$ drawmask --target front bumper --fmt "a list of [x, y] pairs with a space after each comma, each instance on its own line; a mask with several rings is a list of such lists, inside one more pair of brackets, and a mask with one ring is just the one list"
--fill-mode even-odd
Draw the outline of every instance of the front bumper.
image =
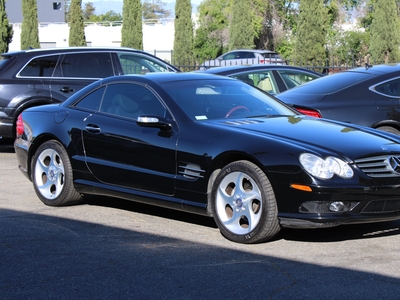
[[[282, 203], [278, 203], [279, 211], [278, 216], [281, 226], [295, 228], [315, 228], [332, 227], [347, 224], [355, 224], [391, 221], [400, 219], [400, 187], [397, 182], [393, 182], [394, 184], [375, 185], [368, 188], [357, 186], [340, 186], [334, 188], [328, 187], [314, 186], [312, 192], [297, 191], [292, 189], [290, 194], [290, 198]], [[338, 204], [342, 204], [342, 210], [335, 211], [331, 208], [337, 208]]]
[[326, 228], [349, 224], [355, 224], [374, 223], [392, 221], [400, 219], [400, 212], [394, 213], [389, 213], [377, 215], [364, 215], [356, 214], [334, 215], [323, 215], [305, 216], [301, 214], [298, 215], [294, 214], [278, 214], [279, 221], [282, 227], [291, 228]]

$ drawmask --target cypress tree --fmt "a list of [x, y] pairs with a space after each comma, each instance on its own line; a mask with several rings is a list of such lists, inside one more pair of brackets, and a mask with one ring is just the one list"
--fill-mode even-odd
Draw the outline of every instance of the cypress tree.
[[[194, 43], [193, 28], [193, 24], [191, 16], [192, 8], [190, 0], [177, 0], [175, 6], [174, 38], [173, 64], [186, 65], [193, 65], [193, 51]], [[188, 68], [180, 68], [184, 71]]]
[[370, 42], [370, 51], [372, 58], [375, 63], [380, 63], [384, 62], [387, 63], [396, 61], [400, 58], [399, 54], [400, 36], [399, 32], [400, 28], [399, 20], [397, 14], [396, 0], [380, 0], [374, 2], [373, 9], [373, 19], [371, 25], [370, 33], [371, 37]]
[[86, 46], [85, 30], [84, 25], [83, 18], [83, 14], [81, 5], [83, 0], [72, 0], [69, 7], [69, 13], [68, 17], [69, 21], [69, 46]]
[[123, 5], [123, 14], [122, 16], [123, 20], [121, 32], [121, 47], [127, 47], [134, 48], [139, 50], [143, 50], [143, 40], [142, 17], [142, 5], [140, 0], [124, 0]]
[[240, 49], [253, 49], [255, 45], [254, 44], [253, 19], [251, 6], [249, 1], [239, 0], [233, 0], [232, 13], [229, 29], [229, 50]]
[[309, 63], [316, 65], [320, 64], [324, 65], [326, 57], [325, 45], [326, 43], [326, 34], [327, 30], [326, 26], [328, 19], [327, 11], [323, 5], [323, 1], [319, 0], [301, 0], [299, 8], [300, 10], [298, 18], [295, 48], [295, 57], [298, 63], [308, 64]]
[[39, 39], [38, 25], [37, 8], [37, 4], [36, 0], [22, 0], [22, 11], [23, 19], [21, 27], [21, 50], [32, 48], [40, 48]]
[[9, 45], [12, 41], [13, 31], [12, 27], [9, 23], [5, 9], [5, 2], [4, 0], [0, 0], [0, 27], [1, 33], [0, 31], [1, 36], [0, 43], [0, 53], [3, 53], [8, 52]]

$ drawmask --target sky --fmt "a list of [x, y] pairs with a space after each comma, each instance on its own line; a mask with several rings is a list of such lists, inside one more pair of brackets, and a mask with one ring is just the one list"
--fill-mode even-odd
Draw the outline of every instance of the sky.
[[[94, 7], [95, 7], [95, 14], [104, 14], [111, 10], [112, 10], [118, 13], [122, 13], [123, 0], [82, 0], [83, 5], [84, 4], [88, 2], [92, 2]], [[172, 12], [174, 11], [174, 4], [177, 0], [162, 0], [167, 6], [166, 8]], [[197, 12], [197, 6], [204, 0], [191, 0], [192, 8], [193, 8], [192, 12], [195, 13]]]

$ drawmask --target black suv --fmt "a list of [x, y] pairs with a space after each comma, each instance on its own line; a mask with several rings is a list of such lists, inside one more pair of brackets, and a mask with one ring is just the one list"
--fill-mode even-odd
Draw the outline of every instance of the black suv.
[[63, 102], [70, 96], [85, 86], [101, 78], [125, 74], [144, 74], [148, 72], [179, 72], [179, 69], [152, 55], [143, 51], [127, 48], [69, 47], [71, 48], [37, 49], [5, 53], [0, 57], [0, 138], [14, 138], [16, 119], [23, 110], [30, 107], [39, 105]]

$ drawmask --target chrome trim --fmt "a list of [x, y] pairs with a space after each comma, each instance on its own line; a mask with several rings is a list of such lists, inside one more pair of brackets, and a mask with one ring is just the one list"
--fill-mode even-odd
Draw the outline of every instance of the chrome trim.
[[179, 165], [179, 169], [180, 168], [184, 170], [179, 171], [179, 174], [182, 174], [184, 178], [195, 180], [199, 178], [203, 178], [205, 177], [201, 174], [205, 172], [205, 170], [202, 170], [199, 165], [190, 163], [189, 163], [185, 165]]
[[389, 98], [399, 99], [399, 96], [393, 95], [389, 95], [384, 93], [378, 92], [379, 91], [375, 90], [376, 86], [383, 84], [387, 82], [394, 81], [392, 80], [399, 79], [400, 77], [399, 75], [398, 77], [394, 77], [387, 80], [382, 81], [369, 87], [369, 90], [377, 94], [382, 95]]
[[371, 157], [360, 159], [354, 160], [358, 168], [369, 177], [376, 177], [380, 178], [389, 177], [400, 177], [400, 154], [396, 154], [392, 155], [387, 155]]

